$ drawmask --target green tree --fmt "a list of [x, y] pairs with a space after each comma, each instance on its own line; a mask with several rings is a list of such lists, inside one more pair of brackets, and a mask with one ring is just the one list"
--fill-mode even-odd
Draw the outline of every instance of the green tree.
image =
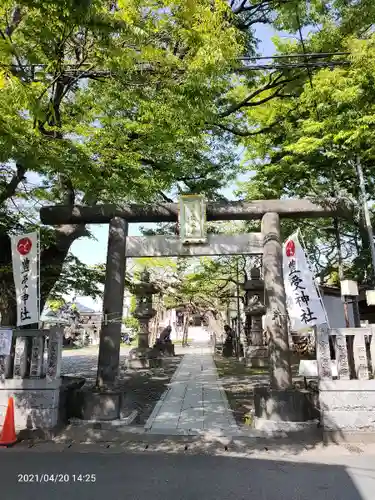
[[[15, 309], [8, 235], [14, 232], [33, 229], [38, 223], [37, 211], [41, 204], [52, 203], [72, 204], [76, 202], [87, 204], [109, 201], [150, 201], [163, 199], [165, 191], [178, 182], [185, 183], [187, 189], [204, 188], [204, 179], [209, 190], [234, 176], [234, 157], [229, 148], [224, 148], [207, 129], [207, 123], [211, 123], [218, 97], [224, 95], [231, 85], [229, 77], [235, 57], [242, 52], [242, 36], [232, 23], [225, 0], [191, 2], [182, 0], [175, 2], [93, 0], [89, 2], [62, 0], [47, 2], [36, 0], [5, 0], [0, 8], [0, 112], [0, 151], [1, 173], [0, 189], [1, 267], [1, 309], [3, 321], [14, 325]], [[63, 272], [70, 246], [75, 239], [90, 234], [84, 225], [65, 225], [56, 229], [43, 231], [41, 266], [43, 304]]]
[[139, 329], [139, 320], [133, 316], [129, 316], [125, 318], [124, 317], [123, 322], [125, 326], [126, 327], [132, 330], [133, 332], [138, 333]]
[[[334, 196], [357, 201], [360, 193], [355, 168], [356, 158], [360, 156], [365, 173], [369, 198], [374, 188], [374, 77], [375, 61], [373, 53], [375, 40], [372, 36], [366, 40], [348, 39], [345, 46], [350, 53], [350, 66], [344, 68], [324, 69], [318, 71], [302, 86], [296, 88], [295, 96], [285, 100], [275, 100], [254, 111], [251, 117], [262, 128], [266, 128], [272, 118], [274, 124], [265, 133], [245, 139], [251, 167], [256, 173], [244, 190], [248, 199], [260, 198], [311, 197], [321, 201]], [[324, 220], [304, 222], [304, 236], [311, 250], [315, 248], [314, 256], [322, 279], [329, 279], [339, 264], [347, 264], [346, 272], [362, 281], [371, 276], [367, 233], [363, 227], [360, 213], [354, 213], [352, 220]], [[296, 228], [296, 223], [284, 222], [284, 235]]]

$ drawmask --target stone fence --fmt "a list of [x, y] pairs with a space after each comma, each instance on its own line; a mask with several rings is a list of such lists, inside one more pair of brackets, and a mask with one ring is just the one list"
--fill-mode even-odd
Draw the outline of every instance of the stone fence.
[[[368, 433], [375, 436], [375, 340], [373, 334], [375, 327], [357, 328], [329, 329], [324, 326], [318, 328], [317, 337], [317, 360], [319, 380], [319, 400], [323, 430], [326, 435], [344, 436], [348, 434]], [[335, 343], [336, 361], [331, 360], [329, 340], [330, 336], [334, 337]], [[350, 364], [348, 356], [348, 345], [351, 346], [349, 352], [354, 367], [355, 375], [351, 376]], [[332, 376], [332, 361], [337, 367], [337, 378]], [[366, 349], [366, 340], [369, 345]], [[347, 343], [347, 339], [353, 341]]]
[[15, 421], [16, 429], [52, 428], [57, 425], [59, 412], [59, 395], [61, 383], [60, 373], [61, 369], [63, 328], [54, 327], [49, 330], [13, 330], [13, 348], [10, 356], [0, 356], [0, 426], [4, 419], [9, 397], [13, 397], [15, 405]]

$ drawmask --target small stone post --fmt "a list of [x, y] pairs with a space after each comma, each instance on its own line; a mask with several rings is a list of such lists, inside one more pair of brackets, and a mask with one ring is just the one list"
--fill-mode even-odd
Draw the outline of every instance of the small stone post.
[[282, 245], [280, 235], [280, 228], [279, 215], [276, 213], [266, 213], [262, 219], [262, 232], [264, 236], [263, 265], [263, 271], [265, 286], [266, 318], [266, 327], [269, 345], [270, 367], [270, 378], [271, 388], [277, 390], [284, 390], [292, 387], [292, 379], [290, 359], [290, 352], [288, 338], [286, 299], [283, 277], [283, 264]]
[[44, 336], [32, 336], [32, 347], [30, 367], [30, 377], [40, 378], [42, 374], [43, 367], [44, 345]]
[[114, 383], [118, 374], [121, 333], [121, 323], [122, 317], [126, 262], [125, 254], [126, 248], [126, 240], [128, 229], [128, 222], [120, 217], [116, 217], [111, 220], [109, 226], [108, 247], [107, 254], [106, 273], [103, 304], [103, 315], [100, 336], [97, 381], [97, 387], [103, 388]]
[[50, 331], [48, 348], [46, 377], [48, 381], [51, 381], [59, 379], [61, 374], [62, 356], [62, 339], [63, 335], [61, 330], [57, 327], [53, 327]]
[[16, 379], [24, 379], [27, 371], [27, 337], [22, 337], [20, 336], [16, 338], [15, 350], [14, 365], [14, 370], [13, 377]]

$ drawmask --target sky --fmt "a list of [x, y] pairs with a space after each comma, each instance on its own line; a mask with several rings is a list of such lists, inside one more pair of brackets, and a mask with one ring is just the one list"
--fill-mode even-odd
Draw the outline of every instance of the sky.
[[[98, 263], [102, 263], [106, 261], [108, 229], [108, 225], [94, 225], [88, 226], [94, 239], [82, 238], [74, 242], [71, 248], [71, 252], [87, 265], [93, 265]], [[269, 26], [259, 25], [256, 30], [256, 37], [260, 40], [259, 49], [262, 55], [267, 56], [273, 55], [275, 51], [274, 45], [271, 38], [276, 35], [283, 36], [283, 33], [278, 33]], [[95, 301], [89, 297], [76, 297], [81, 304], [96, 310], [100, 310], [101, 304], [101, 300]], [[141, 235], [140, 226], [151, 228], [156, 224], [129, 224], [129, 236], [137, 236]], [[222, 190], [223, 195], [230, 200], [234, 198], [234, 192], [238, 186], [236, 182]], [[249, 176], [240, 175], [237, 180], [240, 182], [246, 180]]]

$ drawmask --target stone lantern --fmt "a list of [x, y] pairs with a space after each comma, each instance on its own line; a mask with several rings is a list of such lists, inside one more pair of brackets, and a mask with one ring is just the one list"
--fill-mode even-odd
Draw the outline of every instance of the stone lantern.
[[159, 291], [157, 286], [150, 282], [150, 272], [146, 269], [141, 273], [140, 282], [134, 285], [134, 291], [136, 298], [136, 307], [133, 316], [139, 320], [140, 324], [140, 329], [138, 337], [138, 347], [130, 351], [129, 356], [129, 366], [133, 368], [150, 366], [150, 360], [154, 358], [152, 349], [149, 346], [149, 321], [156, 315], [156, 311], [152, 306], [152, 296]]
[[261, 278], [259, 268], [252, 268], [250, 274], [250, 279], [244, 285], [247, 297], [247, 305], [245, 308], [245, 312], [250, 329], [250, 345], [247, 346], [245, 356], [247, 366], [256, 367], [261, 367], [268, 366], [268, 347], [264, 345], [263, 328], [262, 319], [266, 311], [266, 307], [264, 303], [264, 282]]

